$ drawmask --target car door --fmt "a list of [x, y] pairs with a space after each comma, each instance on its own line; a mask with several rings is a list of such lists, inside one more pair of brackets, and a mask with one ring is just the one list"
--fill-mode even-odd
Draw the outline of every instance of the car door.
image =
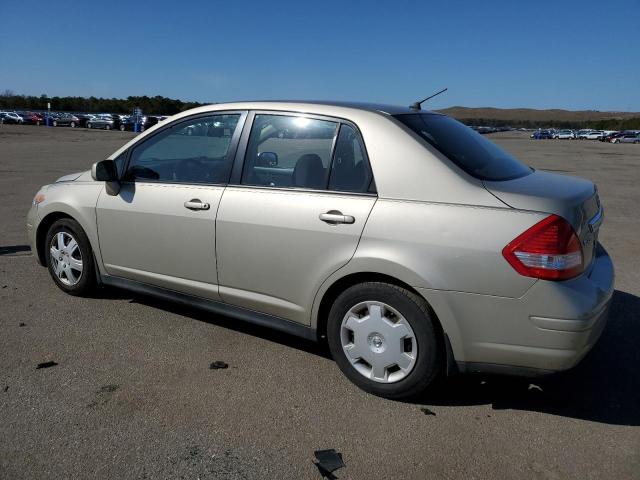
[[361, 138], [356, 127], [343, 121], [301, 114], [275, 114], [271, 112], [251, 114], [252, 128], [245, 128], [246, 144], [241, 148], [230, 186], [226, 189], [221, 201], [216, 222], [216, 245], [221, 299], [228, 303], [306, 324], [310, 323], [310, 310], [314, 297], [320, 286], [330, 275], [349, 261], [354, 254], [368, 216], [377, 198], [372, 186], [373, 179]]
[[215, 248], [215, 217], [229, 174], [246, 112], [225, 112], [207, 114], [176, 121], [135, 145], [127, 152], [128, 158], [122, 174], [121, 188], [117, 195], [111, 195], [106, 189], [100, 194], [96, 209], [99, 241], [103, 264], [108, 274], [212, 299], [219, 299]]

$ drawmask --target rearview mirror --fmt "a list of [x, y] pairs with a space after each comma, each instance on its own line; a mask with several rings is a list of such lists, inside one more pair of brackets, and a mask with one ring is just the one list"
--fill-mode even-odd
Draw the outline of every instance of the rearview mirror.
[[116, 166], [114, 160], [103, 160], [93, 164], [91, 172], [92, 177], [95, 181], [99, 181], [112, 182], [118, 181], [118, 174]]
[[272, 152], [262, 152], [258, 154], [256, 166], [263, 167], [276, 167], [278, 164], [278, 157], [276, 153]]

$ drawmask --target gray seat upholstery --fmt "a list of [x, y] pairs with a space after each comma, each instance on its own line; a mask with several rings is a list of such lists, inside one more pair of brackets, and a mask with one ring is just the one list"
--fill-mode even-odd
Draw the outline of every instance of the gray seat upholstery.
[[321, 159], [317, 154], [304, 154], [298, 159], [294, 168], [292, 182], [294, 187], [318, 189], [326, 188], [326, 172]]

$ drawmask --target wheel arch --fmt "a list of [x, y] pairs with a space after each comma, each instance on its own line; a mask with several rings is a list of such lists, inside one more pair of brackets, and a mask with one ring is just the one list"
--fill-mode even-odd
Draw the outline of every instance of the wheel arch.
[[47, 233], [52, 225], [58, 220], [66, 218], [77, 221], [77, 220], [70, 215], [66, 213], [58, 211], [55, 211], [48, 214], [39, 221], [36, 232], [36, 251], [38, 259], [41, 265], [46, 266], [44, 245]]
[[315, 318], [315, 327], [318, 340], [322, 341], [326, 341], [326, 331], [329, 313], [330, 309], [338, 295], [346, 289], [358, 284], [366, 282], [383, 282], [403, 288], [418, 296], [426, 302], [434, 322], [434, 326], [437, 333], [437, 339], [442, 357], [442, 365], [446, 365], [447, 374], [451, 372], [451, 365], [455, 364], [451, 351], [451, 347], [445, 331], [438, 315], [428, 300], [417, 290], [407, 283], [393, 276], [382, 273], [381, 272], [361, 272], [351, 273], [337, 279], [325, 290], [318, 304], [317, 311]]

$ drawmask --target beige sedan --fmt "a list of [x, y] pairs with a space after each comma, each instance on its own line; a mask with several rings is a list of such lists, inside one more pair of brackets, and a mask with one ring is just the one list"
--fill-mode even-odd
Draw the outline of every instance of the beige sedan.
[[26, 220], [34, 251], [61, 290], [80, 296], [99, 286], [114, 286], [174, 300], [313, 340], [326, 340], [339, 367], [353, 382], [369, 392], [391, 398], [405, 398], [422, 392], [438, 374], [475, 371], [538, 374], [571, 368], [592, 348], [603, 328], [615, 283], [612, 262], [597, 240], [604, 213], [595, 187], [591, 181], [533, 170], [465, 126], [448, 117], [415, 107], [319, 103], [256, 102], [212, 105], [184, 112], [147, 130], [86, 172], [69, 175], [39, 190]]

